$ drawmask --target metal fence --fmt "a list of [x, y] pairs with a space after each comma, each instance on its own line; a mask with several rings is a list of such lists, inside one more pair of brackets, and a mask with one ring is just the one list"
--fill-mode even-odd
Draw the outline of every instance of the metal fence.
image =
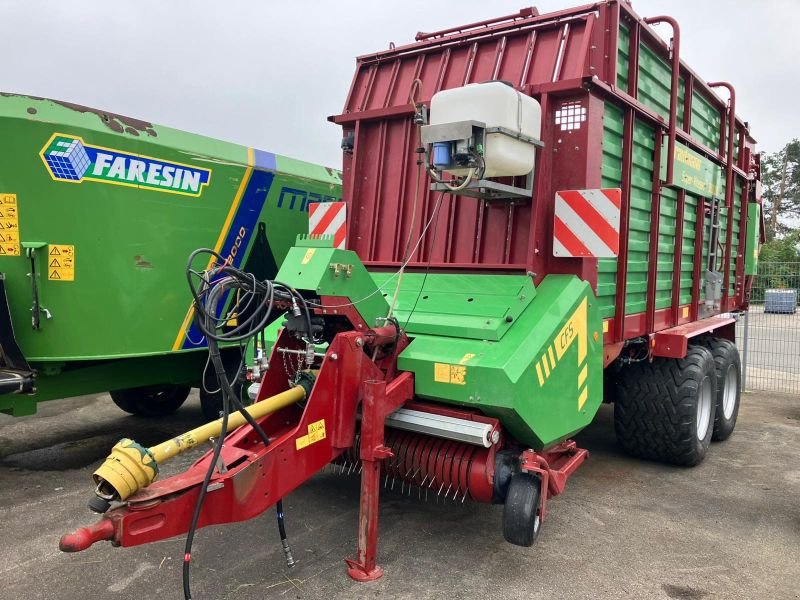
[[758, 273], [753, 284], [750, 309], [737, 325], [737, 341], [741, 354], [743, 370], [743, 389], [748, 390], [759, 390], [800, 395], [800, 311], [797, 306], [800, 299], [800, 262], [784, 263], [773, 262], [767, 263], [761, 262], [758, 268]]

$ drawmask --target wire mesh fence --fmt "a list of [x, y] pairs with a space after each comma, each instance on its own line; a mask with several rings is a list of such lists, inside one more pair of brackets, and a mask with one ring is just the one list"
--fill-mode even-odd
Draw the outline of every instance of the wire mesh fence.
[[800, 312], [798, 308], [800, 297], [800, 262], [761, 262], [758, 268], [758, 275], [754, 278], [750, 309], [737, 325], [737, 338], [742, 357], [743, 375], [742, 383], [745, 390], [760, 390], [800, 395]]

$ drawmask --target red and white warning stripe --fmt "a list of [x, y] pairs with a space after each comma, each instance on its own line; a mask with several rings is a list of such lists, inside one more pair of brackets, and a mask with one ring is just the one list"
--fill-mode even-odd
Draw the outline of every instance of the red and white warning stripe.
[[345, 202], [319, 202], [309, 204], [309, 233], [313, 235], [332, 235], [334, 239], [334, 248], [345, 249], [346, 229], [346, 209]]
[[555, 198], [553, 253], [555, 257], [591, 257], [602, 258], [619, 256], [621, 189], [559, 190]]

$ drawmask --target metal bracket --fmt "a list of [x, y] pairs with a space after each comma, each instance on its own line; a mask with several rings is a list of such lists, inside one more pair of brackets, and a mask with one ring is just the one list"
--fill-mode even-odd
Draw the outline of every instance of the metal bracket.
[[[527, 183], [527, 187], [518, 187], [501, 183], [487, 179], [482, 179], [472, 182], [464, 189], [457, 194], [486, 200], [498, 200], [519, 199], [530, 200], [533, 192], [532, 185], [532, 177], [528, 174]], [[431, 183], [431, 191], [441, 191], [448, 192], [450, 191], [444, 183]]]
[[353, 269], [353, 264], [334, 263], [330, 263], [329, 268], [334, 272], [334, 277], [339, 277], [340, 273], [344, 272], [349, 279], [352, 275]]
[[485, 129], [485, 134], [501, 134], [530, 144], [540, 148], [544, 148], [544, 144], [540, 139], [529, 136], [504, 127], [490, 127]]

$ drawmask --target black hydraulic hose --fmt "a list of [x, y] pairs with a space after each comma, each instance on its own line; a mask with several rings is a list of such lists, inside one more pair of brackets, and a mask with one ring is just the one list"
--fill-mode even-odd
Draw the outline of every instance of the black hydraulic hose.
[[[265, 327], [270, 318], [276, 285], [288, 290], [290, 298], [297, 297], [304, 309], [310, 336], [311, 332], [310, 312], [304, 298], [295, 290], [283, 284], [266, 281], [260, 283], [254, 276], [225, 265], [208, 270], [205, 277], [192, 269], [192, 262], [200, 253], [207, 253], [219, 259], [223, 259], [219, 254], [209, 249], [201, 249], [191, 253], [187, 267], [187, 278], [193, 299], [198, 327], [207, 338], [210, 360], [214, 367], [223, 399], [222, 432], [227, 432], [228, 419], [232, 406], [241, 413], [266, 446], [270, 443], [269, 437], [244, 406], [234, 391], [232, 383], [228, 378], [221, 356], [219, 341], [239, 342], [260, 336], [263, 344]], [[225, 435], [223, 433], [215, 442], [211, 460], [198, 496], [186, 540], [183, 567], [183, 588], [185, 600], [191, 600], [190, 573], [191, 554], [193, 542], [209, 483], [219, 460]], [[216, 311], [220, 301], [230, 289], [244, 290], [248, 308], [257, 295], [263, 295], [263, 303], [255, 309], [249, 317], [232, 330], [222, 333], [216, 331], [227, 321], [216, 317]], [[279, 533], [288, 567], [295, 565], [286, 533], [282, 499], [276, 502], [276, 511]], [[192, 274], [200, 276], [203, 283], [199, 291], [195, 288], [192, 278]], [[243, 299], [239, 298], [233, 310], [237, 311]], [[241, 364], [233, 378], [240, 376]], [[257, 319], [262, 311], [264, 315]]]

